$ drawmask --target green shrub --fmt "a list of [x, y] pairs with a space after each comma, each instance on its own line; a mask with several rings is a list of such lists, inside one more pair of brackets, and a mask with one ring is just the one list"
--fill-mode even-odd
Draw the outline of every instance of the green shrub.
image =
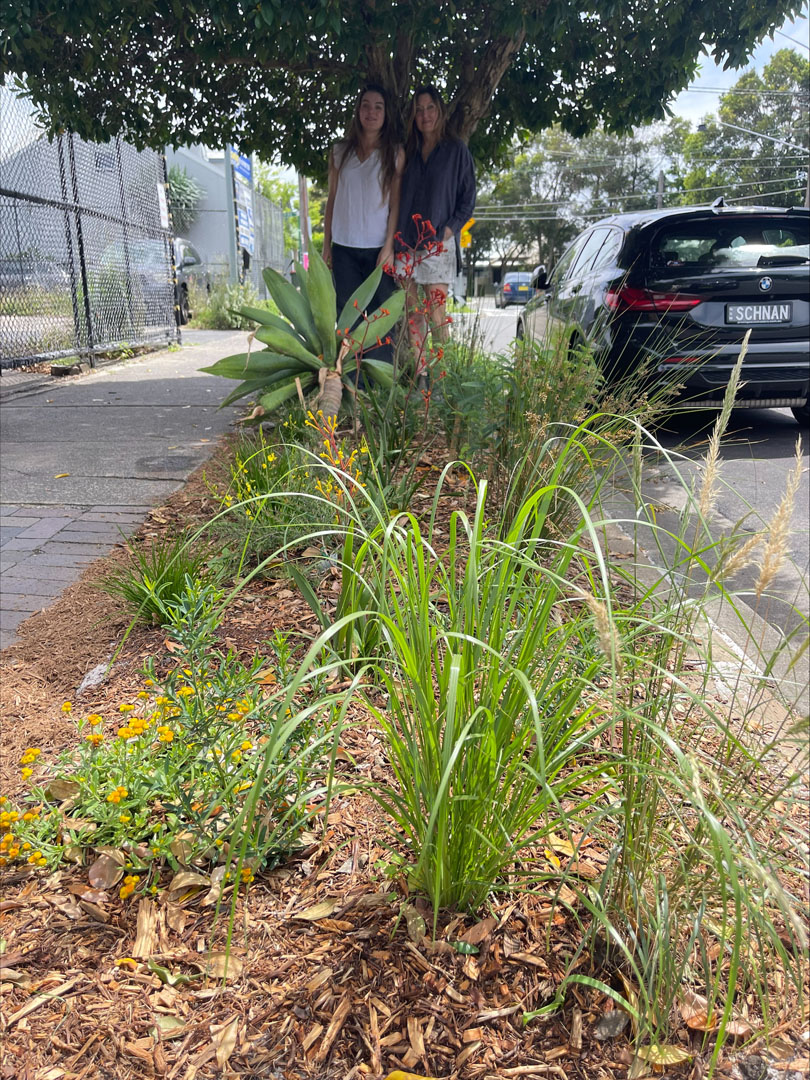
[[250, 307], [264, 309], [277, 314], [277, 309], [271, 299], [260, 300], [254, 285], [249, 280], [244, 283], [216, 282], [207, 294], [198, 288], [193, 287], [190, 296], [190, 306], [193, 314], [191, 326], [201, 329], [226, 330], [249, 330], [254, 328], [254, 321], [239, 312], [242, 307]]
[[[323, 691], [330, 669], [316, 667], [317, 650], [310, 650], [303, 666], [268, 669], [268, 660], [257, 655], [247, 666], [215, 645], [223, 598], [214, 588], [188, 582], [185, 594], [166, 606], [172, 667], [161, 676], [152, 660], [146, 665], [141, 691], [120, 705], [118, 721], [93, 714], [77, 718], [80, 745], [63, 753], [49, 777], [39, 775], [37, 747], [23, 755], [32, 765], [32, 787], [20, 809], [3, 811], [14, 816], [11, 853], [2, 855], [5, 863], [23, 861], [56, 867], [64, 858], [80, 859], [85, 848], [103, 849], [108, 861], [109, 888], [124, 877], [121, 898], [157, 885], [163, 866], [207, 872], [190, 883], [192, 888], [208, 884], [217, 894], [231, 876], [247, 884], [259, 869], [272, 866], [295, 846], [316, 802], [325, 794], [331, 732], [340, 723], [342, 702]], [[56, 804], [70, 798], [70, 820]]]
[[210, 553], [200, 544], [194, 545], [188, 534], [174, 537], [167, 536], [143, 545], [128, 544], [129, 560], [127, 564], [115, 568], [99, 582], [99, 587], [109, 594], [122, 600], [128, 613], [135, 621], [149, 625], [159, 625], [165, 620], [171, 604], [176, 604], [185, 593], [189, 579], [202, 583], [210, 582], [215, 575], [209, 567]]

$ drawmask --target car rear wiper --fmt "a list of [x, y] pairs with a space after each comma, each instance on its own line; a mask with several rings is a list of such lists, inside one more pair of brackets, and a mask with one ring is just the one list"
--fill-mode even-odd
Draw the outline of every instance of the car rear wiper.
[[803, 256], [785, 254], [777, 255], [764, 255], [759, 258], [757, 264], [758, 267], [773, 267], [799, 265], [810, 262], [810, 258]]

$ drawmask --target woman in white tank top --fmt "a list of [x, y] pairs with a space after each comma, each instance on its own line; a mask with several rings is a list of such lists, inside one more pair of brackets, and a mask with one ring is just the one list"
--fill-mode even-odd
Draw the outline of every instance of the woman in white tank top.
[[[367, 85], [360, 93], [346, 138], [332, 147], [329, 160], [329, 187], [324, 219], [324, 258], [332, 270], [337, 296], [338, 313], [355, 290], [378, 265], [394, 267], [393, 242], [398, 217], [400, 185], [404, 162], [404, 149], [395, 141], [393, 117], [390, 112], [386, 92], [378, 85]], [[384, 273], [379, 287], [367, 310], [372, 311], [389, 297], [397, 286], [393, 274]], [[391, 345], [366, 351], [375, 358], [393, 361]]]

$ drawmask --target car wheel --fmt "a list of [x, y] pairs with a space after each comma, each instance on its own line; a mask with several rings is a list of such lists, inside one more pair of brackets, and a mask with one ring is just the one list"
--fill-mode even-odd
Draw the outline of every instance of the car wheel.
[[185, 287], [181, 287], [179, 294], [178, 313], [178, 317], [180, 325], [186, 325], [189, 321], [191, 314], [190, 310], [188, 292]]
[[797, 422], [798, 423], [803, 426], [810, 426], [810, 402], [809, 402], [802, 406], [794, 406], [791, 410]]

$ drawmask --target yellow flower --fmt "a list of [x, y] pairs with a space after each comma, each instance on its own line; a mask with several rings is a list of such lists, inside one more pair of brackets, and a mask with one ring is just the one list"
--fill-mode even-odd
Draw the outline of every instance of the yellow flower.
[[36, 759], [41, 755], [41, 750], [36, 748], [27, 748], [24, 752], [20, 760], [21, 765], [26, 765], [36, 761]]
[[135, 706], [130, 703], [122, 703], [119, 707], [119, 711], [123, 713], [130, 712], [134, 710]]
[[190, 686], [183, 686], [177, 690], [177, 697], [189, 697], [195, 695], [195, 689]]
[[[22, 844], [21, 849], [23, 851], [30, 851], [32, 846], [30, 843], [27, 842]], [[39, 852], [36, 854], [40, 854]]]
[[252, 749], [252, 743], [248, 740], [246, 740], [241, 743], [241, 750], [246, 751]]
[[146, 700], [150, 697], [147, 691], [142, 690], [137, 693], [136, 697], [140, 700]]
[[29, 822], [35, 820], [37, 816], [33, 813], [29, 811], [23, 814], [22, 819], [25, 822]]
[[132, 820], [131, 815], [125, 813], [119, 814], [119, 822], [123, 824], [128, 824]]
[[112, 792], [110, 792], [107, 797], [107, 801], [116, 804], [120, 802], [122, 798], [126, 797], [128, 794], [126, 787], [118, 785]]
[[119, 895], [121, 899], [127, 899], [134, 891], [140, 879], [138, 875], [127, 875], [119, 891]]
[[148, 687], [150, 687], [154, 685], [154, 681], [150, 678], [146, 678], [144, 681], [144, 685]]
[[61, 711], [66, 714], [69, 714], [72, 710], [72, 705], [70, 701], [65, 701], [61, 707]]
[[96, 726], [103, 723], [103, 717], [98, 714], [94, 713], [87, 716], [87, 721], [90, 726]]
[[169, 743], [174, 739], [174, 733], [171, 728], [161, 724], [157, 729], [158, 738], [160, 742]]
[[21, 776], [23, 780], [28, 779], [33, 773], [33, 769], [26, 767], [21, 770]]
[[248, 884], [254, 881], [254, 875], [252, 870], [248, 867], [243, 867], [241, 871], [241, 878], [243, 883]]
[[126, 740], [132, 737], [134, 733], [129, 726], [125, 726], [118, 729], [117, 733], [117, 737]]
[[86, 741], [93, 747], [97, 746], [103, 741], [104, 737], [103, 733], [97, 732], [99, 733], [92, 733], [86, 737]]
[[242, 714], [239, 712], [231, 712], [227, 714], [227, 719], [234, 721], [238, 721], [242, 719]]

